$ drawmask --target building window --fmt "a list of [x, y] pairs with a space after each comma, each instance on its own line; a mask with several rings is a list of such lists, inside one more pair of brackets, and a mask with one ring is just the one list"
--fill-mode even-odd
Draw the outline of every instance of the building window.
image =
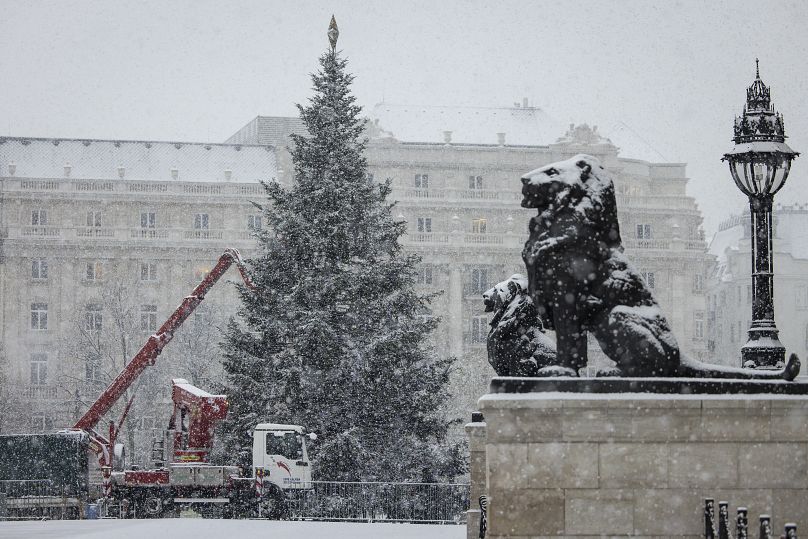
[[91, 357], [86, 360], [85, 365], [85, 381], [89, 383], [95, 383], [101, 381], [101, 363], [99, 357]]
[[700, 340], [704, 338], [704, 315], [703, 311], [695, 311], [694, 314], [694, 338]]
[[142, 305], [140, 315], [140, 325], [142, 331], [148, 331], [152, 332], [157, 330], [157, 310], [156, 305]]
[[154, 229], [156, 226], [156, 212], [141, 212], [141, 228], [148, 229]]
[[46, 226], [48, 223], [47, 210], [43, 209], [34, 209], [31, 213], [31, 225], [38, 226]]
[[471, 320], [471, 343], [485, 343], [487, 339], [488, 329], [488, 320], [487, 316], [474, 316]]
[[43, 280], [48, 279], [48, 264], [46, 258], [34, 258], [32, 261], [32, 268], [31, 275], [32, 279]]
[[47, 361], [48, 357], [46, 353], [35, 353], [30, 355], [30, 385], [35, 386], [42, 386], [47, 385]]
[[483, 218], [472, 219], [472, 233], [481, 234], [486, 233], [487, 224], [487, 220]]
[[85, 320], [84, 329], [88, 331], [98, 331], [102, 329], [103, 319], [101, 306], [97, 304], [90, 304], [86, 306], [85, 315]]
[[103, 263], [100, 261], [92, 261], [86, 263], [85, 279], [88, 281], [96, 281], [101, 279], [103, 274]]
[[141, 262], [140, 267], [140, 281], [157, 281], [157, 264], [154, 262]]
[[31, 432], [40, 433], [45, 432], [52, 429], [52, 420], [43, 412], [36, 412], [31, 415]]
[[36, 330], [47, 330], [48, 324], [48, 303], [31, 303], [31, 329]]
[[209, 229], [209, 215], [205, 213], [196, 213], [194, 220], [194, 229], [199, 230], [205, 230]]
[[433, 284], [433, 269], [432, 265], [426, 264], [421, 264], [418, 269], [417, 280], [418, 284]]
[[425, 189], [429, 188], [429, 179], [428, 174], [415, 174], [414, 187], [420, 189]]
[[198, 330], [204, 329], [209, 326], [210, 322], [210, 312], [206, 309], [201, 307], [196, 309], [193, 314], [192, 321], [193, 327]]
[[101, 227], [102, 225], [101, 212], [97, 210], [92, 210], [87, 212], [86, 227]]
[[808, 308], [808, 285], [804, 284], [798, 284], [796, 287], [795, 303], [797, 309], [803, 309]]
[[736, 338], [735, 326], [730, 323], [730, 342], [733, 343], [735, 342]]
[[747, 292], [746, 299], [747, 304], [751, 304], [752, 300], [752, 285], [747, 285]]
[[469, 175], [469, 189], [483, 189], [483, 177], [478, 175], [479, 176]]
[[417, 217], [417, 231], [420, 233], [432, 233], [432, 219], [427, 217]]
[[647, 284], [649, 288], [654, 289], [655, 287], [655, 273], [653, 272], [641, 272], [641, 274], [643, 278]]
[[693, 291], [699, 293], [703, 292], [704, 282], [703, 275], [699, 274], [694, 274]]
[[649, 224], [636, 224], [636, 237], [639, 239], [652, 239], [651, 225]]
[[262, 215], [248, 215], [248, 220], [247, 225], [248, 229], [252, 230], [257, 231], [262, 229]]
[[471, 272], [471, 293], [476, 294], [481, 294], [490, 288], [488, 284], [488, 274], [486, 268], [473, 268]]

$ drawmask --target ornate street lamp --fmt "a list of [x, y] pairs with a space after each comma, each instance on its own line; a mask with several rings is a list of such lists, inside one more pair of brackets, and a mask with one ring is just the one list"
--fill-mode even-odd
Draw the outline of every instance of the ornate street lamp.
[[758, 64], [755, 80], [747, 90], [747, 101], [742, 115], [735, 118], [734, 133], [735, 147], [721, 159], [729, 163], [730, 172], [737, 186], [749, 199], [751, 218], [752, 264], [752, 321], [748, 332], [749, 340], [742, 348], [742, 364], [751, 366], [750, 362], [759, 367], [772, 367], [785, 360], [785, 349], [779, 340], [774, 318], [773, 295], [772, 226], [772, 204], [774, 195], [782, 188], [787, 179], [792, 161], [799, 153], [792, 150], [785, 142], [783, 117], [771, 107], [770, 90], [760, 79]]

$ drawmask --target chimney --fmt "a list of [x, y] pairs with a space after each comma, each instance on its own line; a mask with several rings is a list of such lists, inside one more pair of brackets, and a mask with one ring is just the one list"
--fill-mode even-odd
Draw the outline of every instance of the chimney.
[[526, 97], [524, 97], [522, 103], [522, 108], [526, 108], [525, 109], [529, 107], [528, 102], [528, 98]]
[[119, 165], [117, 169], [119, 178], [123, 179], [125, 175], [126, 170], [124, 166], [123, 165]]
[[224, 176], [226, 181], [230, 181], [232, 176], [232, 170], [230, 169], [225, 169], [224, 172]]
[[13, 177], [15, 175], [16, 169], [16, 163], [12, 161], [8, 163], [8, 168], [9, 176]]
[[452, 131], [443, 131], [444, 138], [444, 142], [447, 144], [451, 144], [452, 136]]
[[170, 172], [171, 174], [172, 179], [177, 180], [179, 172], [177, 168], [171, 168]]
[[500, 146], [504, 146], [505, 144], [505, 137], [506, 133], [502, 132], [498, 132], [497, 135], [498, 145]]
[[70, 163], [66, 163], [64, 166], [64, 176], [66, 177], [70, 177], [71, 169], [72, 171], [72, 166]]

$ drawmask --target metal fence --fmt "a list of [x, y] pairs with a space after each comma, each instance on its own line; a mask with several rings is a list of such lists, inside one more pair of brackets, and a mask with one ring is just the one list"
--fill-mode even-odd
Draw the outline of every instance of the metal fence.
[[464, 523], [469, 505], [469, 484], [407, 483], [365, 482], [333, 482], [315, 481], [305, 484], [307, 488], [298, 492], [288, 502], [288, 517], [296, 519], [407, 522], [452, 523]]
[[62, 486], [55, 485], [51, 480], [42, 479], [38, 480], [0, 480], [0, 520], [62, 519], [74, 519], [83, 517], [84, 499]]

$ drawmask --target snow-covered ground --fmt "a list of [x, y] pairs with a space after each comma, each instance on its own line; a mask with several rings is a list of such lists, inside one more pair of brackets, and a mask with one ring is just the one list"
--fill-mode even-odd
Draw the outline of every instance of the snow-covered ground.
[[156, 539], [165, 537], [172, 539], [224, 539], [230, 537], [265, 537], [275, 539], [417, 539], [460, 539], [465, 537], [465, 526], [453, 525], [422, 525], [414, 524], [287, 521], [237, 520], [213, 520], [193, 518], [179, 519], [133, 520], [39, 521], [13, 522], [0, 522], [0, 537], [7, 539], [23, 538], [28, 539], [80, 538], [97, 539]]

